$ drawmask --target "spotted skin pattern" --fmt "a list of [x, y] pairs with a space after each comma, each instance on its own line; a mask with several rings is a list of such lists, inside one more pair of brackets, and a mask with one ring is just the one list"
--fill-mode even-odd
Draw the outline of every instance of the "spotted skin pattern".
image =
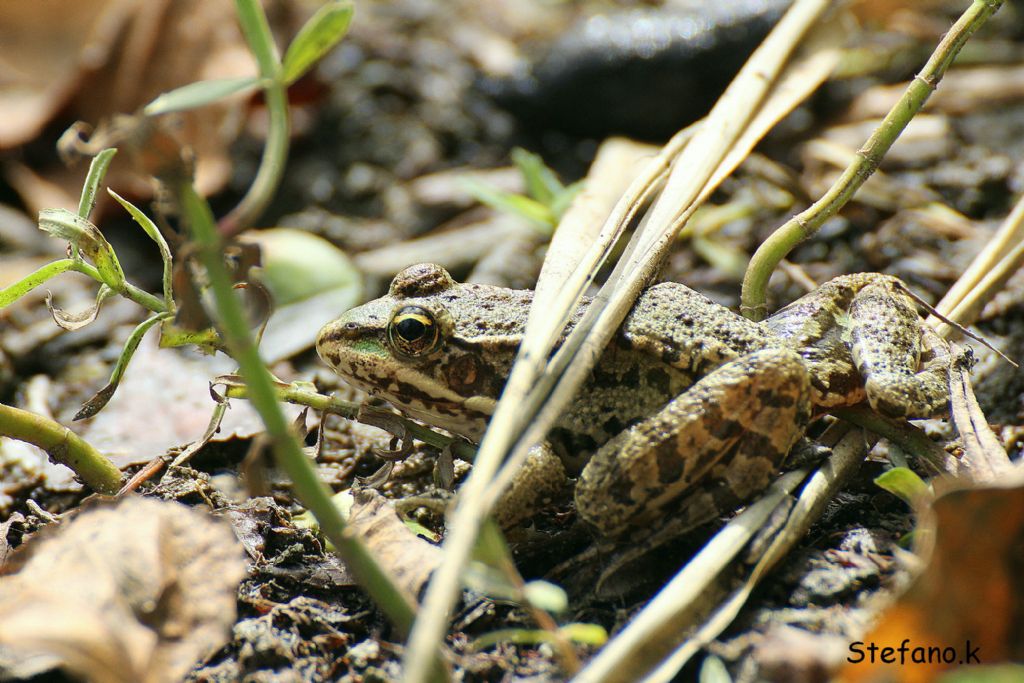
[[[811, 419], [831, 409], [867, 401], [876, 410], [892, 417], [933, 417], [948, 408], [949, 348], [922, 322], [901, 282], [889, 276], [869, 273], [838, 277], [756, 324], [678, 283], [660, 283], [643, 292], [579, 393], [549, 434], [549, 456], [558, 462], [544, 466], [541, 454], [533, 456], [533, 465], [519, 476], [501, 520], [509, 524], [532, 514], [527, 493], [557, 490], [562, 471], [579, 478], [574, 497], [579, 515], [603, 536], [614, 537], [662, 515], [684, 514], [698, 521], [726, 511], [765, 488]], [[387, 295], [350, 311], [321, 330], [316, 344], [320, 356], [350, 382], [386, 400], [411, 417], [477, 441], [481, 438], [519, 346], [533, 292], [454, 282], [442, 267], [420, 263], [397, 274]], [[584, 300], [568, 324], [571, 330], [590, 303]], [[422, 325], [395, 326], [411, 312]], [[431, 336], [405, 339], [425, 329]]]

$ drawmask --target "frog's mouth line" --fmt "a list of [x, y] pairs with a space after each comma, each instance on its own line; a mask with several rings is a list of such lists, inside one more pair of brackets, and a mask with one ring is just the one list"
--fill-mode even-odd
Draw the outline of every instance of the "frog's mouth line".
[[[410, 417], [472, 439], [480, 439], [497, 401], [491, 398], [480, 396], [464, 397], [439, 383], [423, 383], [424, 376], [414, 370], [402, 368], [383, 369], [373, 362], [360, 359], [348, 359], [341, 353], [335, 366], [335, 371], [350, 383], [373, 396], [382, 398]], [[384, 382], [380, 380], [389, 374], [392, 378]]]

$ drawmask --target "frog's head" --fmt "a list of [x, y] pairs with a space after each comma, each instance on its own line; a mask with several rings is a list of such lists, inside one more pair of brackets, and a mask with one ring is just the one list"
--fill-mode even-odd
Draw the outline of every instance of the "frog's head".
[[481, 438], [520, 342], [532, 292], [454, 282], [448, 272], [435, 264], [419, 264], [405, 269], [394, 278], [387, 295], [346, 312], [319, 332], [316, 343], [319, 356], [352, 384], [382, 398], [416, 419], [474, 439]]

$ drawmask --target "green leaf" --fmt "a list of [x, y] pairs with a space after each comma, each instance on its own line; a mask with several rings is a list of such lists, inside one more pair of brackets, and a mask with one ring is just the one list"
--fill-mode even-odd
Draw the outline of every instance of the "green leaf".
[[560, 627], [559, 631], [562, 635], [575, 643], [597, 647], [602, 646], [608, 639], [608, 634], [605, 628], [597, 624], [585, 623], [578, 623], [574, 622]]
[[93, 158], [83, 187], [78, 210], [79, 217], [87, 220], [95, 205], [97, 191], [117, 150], [113, 148], [108, 148], [103, 150]]
[[508, 642], [520, 645], [535, 645], [552, 641], [553, 637], [551, 633], [540, 629], [502, 629], [487, 633], [473, 640], [470, 646], [473, 651], [480, 651], [503, 642]]
[[487, 596], [492, 600], [519, 603], [523, 600], [522, 591], [499, 569], [489, 566], [485, 563], [478, 560], [473, 560], [467, 566], [463, 574], [463, 584], [469, 589]]
[[39, 227], [53, 236], [69, 241], [75, 248], [80, 249], [95, 266], [102, 281], [117, 293], [125, 293], [127, 284], [123, 272], [113, 249], [100, 232], [91, 222], [65, 209], [42, 209], [39, 214]]
[[148, 116], [152, 116], [193, 109], [205, 106], [246, 90], [255, 88], [262, 82], [258, 76], [227, 79], [218, 79], [195, 82], [162, 94], [145, 106], [143, 113]]
[[549, 207], [553, 200], [565, 188], [552, 170], [545, 165], [541, 157], [522, 148], [514, 148], [511, 153], [511, 157], [525, 180], [528, 196]]
[[224, 344], [218, 332], [212, 327], [196, 331], [183, 329], [166, 321], [162, 326], [159, 344], [160, 348], [174, 348], [186, 346], [196, 346], [199, 351], [208, 355], [212, 355], [219, 350], [224, 350]]
[[283, 307], [295, 302], [304, 300], [326, 291], [341, 289], [349, 291], [354, 299], [361, 297], [363, 281], [361, 273], [350, 258], [340, 249], [323, 238], [305, 231], [288, 228], [271, 228], [257, 231], [251, 231], [242, 237], [243, 241], [258, 244], [261, 250], [261, 265], [257, 277], [270, 291], [277, 306]]
[[77, 264], [74, 259], [62, 259], [45, 265], [17, 282], [10, 285], [0, 291], [0, 309], [4, 308], [20, 298], [36, 287], [44, 283], [56, 275], [75, 269]]
[[[351, 489], [346, 489], [334, 494], [331, 498], [331, 502], [345, 520], [350, 517], [352, 508], [354, 505], [354, 499]], [[307, 510], [292, 517], [292, 524], [297, 528], [302, 528], [309, 529], [319, 535], [320, 533], [320, 525], [316, 518], [311, 511]], [[325, 549], [332, 553], [335, 549], [334, 545], [327, 539], [323, 539]]]
[[108, 188], [108, 193], [129, 212], [135, 221], [158, 246], [163, 264], [163, 289], [164, 301], [168, 311], [173, 312], [174, 308], [172, 289], [172, 257], [167, 243], [154, 222], [144, 213], [130, 202]]
[[[508, 642], [520, 645], [536, 645], [553, 641], [555, 637], [554, 633], [541, 629], [513, 629], [497, 630], [483, 635], [471, 642], [471, 648], [476, 652], [503, 642]], [[599, 625], [583, 623], [570, 623], [559, 628], [558, 633], [564, 637], [576, 643], [597, 647], [603, 645], [608, 639], [606, 630]]]
[[568, 608], [568, 596], [562, 588], [552, 583], [541, 580], [535, 580], [526, 583], [523, 590], [524, 596], [531, 605], [553, 614], [560, 614]]
[[426, 527], [417, 521], [410, 519], [402, 519], [403, 524], [416, 535], [436, 544], [440, 544], [443, 539], [440, 534]]
[[923, 500], [929, 500], [932, 496], [931, 488], [919, 476], [910, 469], [899, 467], [890, 470], [875, 478], [874, 483], [881, 488], [895, 495], [908, 504], [912, 506]]
[[558, 194], [555, 197], [549, 206], [550, 210], [559, 222], [574, 199], [585, 188], [585, 184], [583, 180], [573, 183], [566, 187]]
[[288, 48], [285, 55], [281, 72], [281, 79], [285, 85], [289, 85], [305, 74], [312, 65], [320, 59], [342, 39], [348, 30], [353, 13], [353, 3], [349, 0], [336, 0], [325, 4], [306, 22]]
[[479, 201], [499, 211], [520, 216], [536, 227], [540, 228], [544, 236], [550, 237], [562, 216], [583, 186], [581, 181], [565, 187], [551, 169], [546, 166], [540, 156], [517, 147], [511, 154], [524, 179], [527, 196], [504, 191], [471, 178], [461, 179], [462, 187]]
[[528, 197], [500, 190], [472, 178], [462, 178], [461, 183], [462, 187], [480, 202], [497, 210], [517, 215], [527, 220], [530, 224], [543, 230], [546, 235], [550, 235], [555, 225], [555, 218], [550, 209], [542, 204]]
[[[542, 158], [538, 155], [521, 148], [514, 148], [511, 153], [511, 158], [519, 169], [526, 183], [528, 196], [551, 208], [570, 187], [565, 186], [559, 179], [553, 170], [545, 164]], [[578, 190], [573, 190], [574, 195]]]
[[93, 416], [103, 408], [112, 397], [121, 380], [129, 362], [147, 331], [160, 321], [171, 317], [171, 313], [160, 313], [149, 318], [138, 325], [128, 337], [107, 384], [88, 400], [76, 414], [72, 420], [79, 420]]
[[498, 526], [492, 519], [488, 519], [481, 527], [472, 555], [473, 559], [495, 569], [502, 571], [510, 565], [515, 566], [511, 559], [511, 553]]
[[[471, 650], [479, 651], [493, 646], [503, 642], [507, 642], [519, 645], [535, 645], [551, 642], [555, 639], [554, 633], [540, 629], [517, 629], [513, 628], [497, 630], [487, 633], [472, 641]], [[558, 632], [564, 637], [576, 643], [597, 647], [603, 645], [608, 639], [606, 630], [597, 624], [572, 623], [559, 628]]]

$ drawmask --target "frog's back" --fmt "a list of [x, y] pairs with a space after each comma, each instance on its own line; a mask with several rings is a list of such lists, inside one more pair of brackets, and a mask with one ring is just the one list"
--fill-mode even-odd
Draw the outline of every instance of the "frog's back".
[[631, 348], [643, 351], [674, 367], [684, 370], [697, 377], [702, 376], [724, 363], [757, 350], [775, 345], [773, 340], [761, 326], [738, 315], [726, 307], [712, 301], [705, 296], [679, 283], [665, 282], [650, 287], [641, 294], [622, 327], [621, 333], [622, 341]]

